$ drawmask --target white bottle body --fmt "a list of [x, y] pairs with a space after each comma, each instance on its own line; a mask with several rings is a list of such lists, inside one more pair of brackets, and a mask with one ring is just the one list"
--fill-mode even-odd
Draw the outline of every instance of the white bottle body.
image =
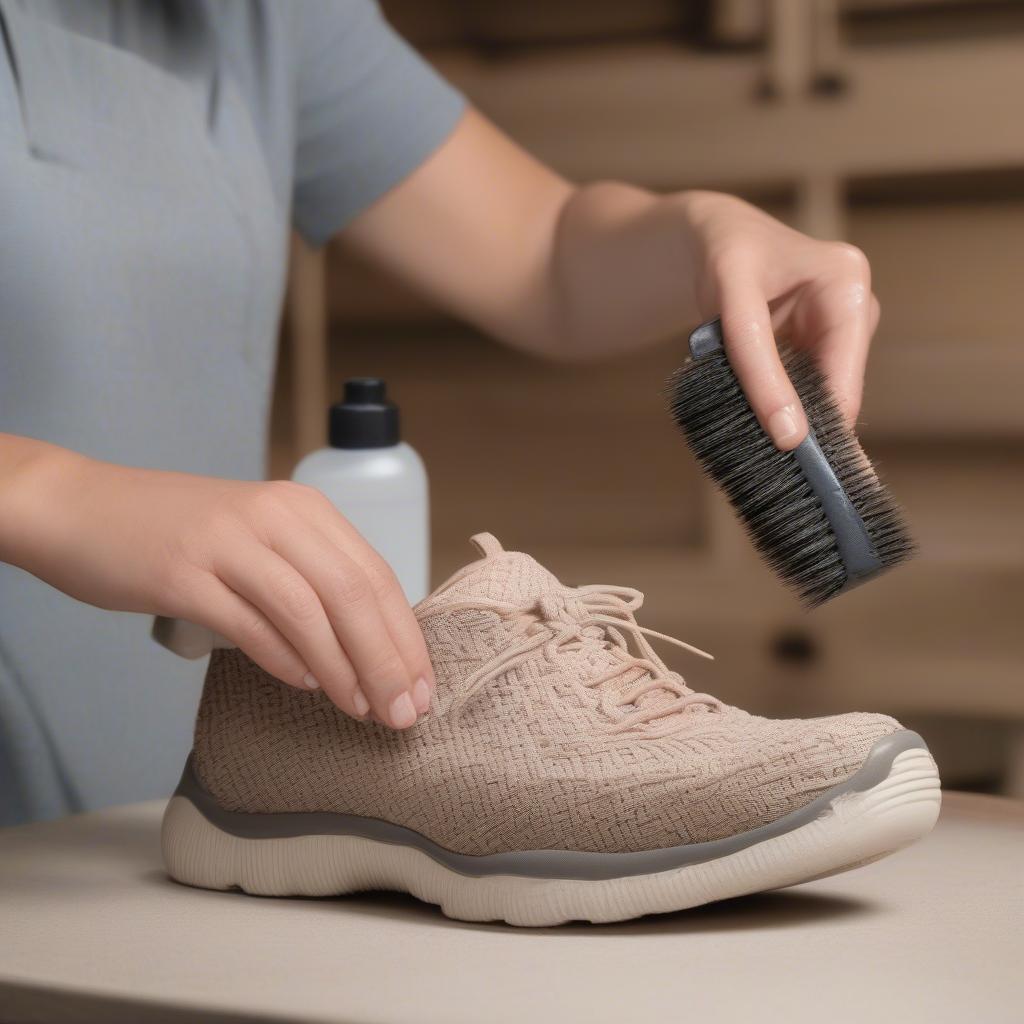
[[294, 481], [313, 487], [322, 492], [394, 570], [408, 600], [414, 605], [429, 593], [429, 489], [425, 467], [418, 453], [405, 442], [393, 446], [361, 449], [323, 448], [301, 459], [293, 474]]

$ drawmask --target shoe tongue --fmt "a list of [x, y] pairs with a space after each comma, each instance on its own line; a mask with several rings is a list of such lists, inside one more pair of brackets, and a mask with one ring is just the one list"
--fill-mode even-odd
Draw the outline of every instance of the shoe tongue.
[[471, 541], [482, 556], [480, 560], [469, 564], [436, 592], [433, 598], [439, 600], [458, 600], [478, 598], [519, 606], [530, 604], [544, 594], [562, 587], [559, 580], [532, 557], [522, 552], [505, 551], [495, 537], [487, 532], [472, 537]]

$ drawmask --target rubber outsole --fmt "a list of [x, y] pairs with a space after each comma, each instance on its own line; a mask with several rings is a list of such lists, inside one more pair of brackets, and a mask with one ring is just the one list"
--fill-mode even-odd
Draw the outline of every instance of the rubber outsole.
[[[816, 800], [800, 822], [781, 832], [762, 827], [737, 838], [751, 841], [708, 859], [691, 859], [667, 869], [638, 874], [632, 861], [629, 872], [609, 877], [541, 877], [535, 874], [465, 873], [420, 847], [393, 840], [343, 833], [256, 837], [237, 834], [213, 822], [197, 805], [203, 801], [183, 788], [169, 802], [162, 829], [163, 856], [171, 877], [186, 884], [217, 890], [239, 889], [256, 895], [329, 897], [376, 889], [403, 891], [440, 907], [447, 916], [468, 921], [501, 921], [520, 926], [550, 926], [574, 920], [602, 923], [685, 909], [727, 898], [788, 886], [858, 867], [899, 850], [927, 834], [936, 822], [942, 797], [935, 762], [918, 736], [907, 733], [883, 772], [871, 754], [855, 777]], [[295, 818], [288, 815], [242, 815], [246, 819]], [[873, 784], [859, 789], [854, 781], [865, 774]], [[699, 844], [678, 850], [698, 851], [714, 844]], [[628, 854], [610, 854], [606, 858], [634, 857]]]

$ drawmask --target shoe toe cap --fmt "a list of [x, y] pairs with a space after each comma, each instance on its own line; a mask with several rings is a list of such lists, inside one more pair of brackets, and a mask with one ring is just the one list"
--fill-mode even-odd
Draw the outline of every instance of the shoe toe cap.
[[707, 789], [704, 800], [690, 806], [693, 813], [687, 828], [694, 843], [729, 837], [777, 820], [801, 808], [855, 774], [878, 741], [904, 728], [896, 719], [880, 714], [853, 713], [816, 719], [798, 720], [769, 720], [745, 716], [736, 723], [734, 741], [727, 757], [718, 763], [714, 785]]

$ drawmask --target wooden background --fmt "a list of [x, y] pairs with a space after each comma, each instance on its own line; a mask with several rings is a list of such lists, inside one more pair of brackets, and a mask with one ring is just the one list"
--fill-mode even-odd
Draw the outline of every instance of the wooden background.
[[[813, 235], [849, 238], [870, 256], [884, 315], [872, 358], [860, 434], [906, 510], [922, 548], [917, 562], [808, 616], [779, 588], [695, 467], [663, 408], [662, 384], [681, 357], [682, 339], [630, 358], [586, 368], [550, 366], [509, 351], [431, 310], [335, 246], [321, 260], [300, 249], [272, 429], [271, 473], [286, 476], [297, 457], [320, 442], [323, 406], [349, 375], [380, 374], [402, 406], [406, 437], [425, 457], [432, 484], [435, 579], [465, 563], [470, 533], [490, 529], [510, 547], [532, 551], [568, 582], [619, 582], [647, 591], [645, 622], [715, 652], [714, 666], [672, 658], [693, 684], [764, 714], [813, 714], [862, 708], [892, 712], [927, 731], [947, 774], [960, 784], [1024, 791], [1024, 679], [1021, 620], [1024, 613], [1024, 311], [1021, 250], [1024, 239], [1024, 3], [744, 0], [720, 3], [420, 2], [391, 0], [388, 14], [469, 97], [527, 147], [579, 181], [617, 175], [656, 188], [716, 187], [738, 191]], [[327, 373], [301, 340], [315, 334], [320, 315], [328, 328]]]

